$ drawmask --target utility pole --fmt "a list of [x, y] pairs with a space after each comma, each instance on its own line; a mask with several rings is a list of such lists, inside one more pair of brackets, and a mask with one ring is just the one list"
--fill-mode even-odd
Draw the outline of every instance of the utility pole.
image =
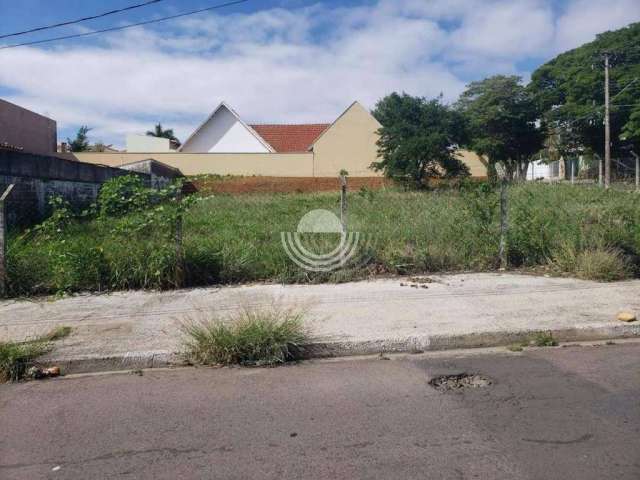
[[605, 154], [604, 177], [604, 184], [605, 188], [610, 188], [611, 172], [611, 163], [610, 140], [610, 104], [609, 81], [609, 53], [604, 54], [605, 78], [605, 117], [604, 121], [605, 129]]

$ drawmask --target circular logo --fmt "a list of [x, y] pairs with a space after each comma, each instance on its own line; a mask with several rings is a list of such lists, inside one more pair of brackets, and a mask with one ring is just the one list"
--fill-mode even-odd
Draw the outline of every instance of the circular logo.
[[[307, 213], [300, 219], [295, 232], [281, 232], [281, 239], [284, 250], [292, 261], [306, 270], [324, 272], [342, 268], [353, 259], [356, 254], [361, 236], [359, 232], [348, 232], [342, 221], [332, 212], [322, 209], [316, 209]], [[311, 234], [334, 234], [338, 236], [339, 240], [338, 244], [330, 252], [314, 251], [304, 244], [302, 240]]]

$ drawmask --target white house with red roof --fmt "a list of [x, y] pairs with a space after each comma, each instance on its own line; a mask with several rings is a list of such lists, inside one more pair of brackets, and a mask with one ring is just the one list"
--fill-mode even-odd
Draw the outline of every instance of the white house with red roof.
[[[233, 108], [223, 101], [216, 108], [209, 116], [187, 139], [178, 150], [183, 153], [300, 153], [310, 151], [316, 139], [333, 125], [326, 123], [300, 124], [246, 124]], [[356, 105], [365, 110], [355, 101], [348, 109]]]
[[[185, 175], [202, 175], [259, 176], [285, 178], [328, 178], [335, 179], [339, 172], [346, 170], [351, 178], [380, 178], [381, 172], [372, 169], [372, 163], [378, 161], [378, 145], [380, 124], [367, 109], [357, 102], [353, 102], [342, 114], [331, 123], [289, 124], [248, 124], [226, 103], [222, 102], [184, 142], [178, 151], [170, 149], [167, 141], [163, 149], [146, 141], [127, 142], [127, 152], [107, 153], [80, 153], [73, 155], [78, 160], [112, 166], [118, 166], [152, 159], [178, 169]], [[486, 165], [478, 156], [469, 152], [461, 152], [463, 161], [469, 166], [472, 176], [486, 176]]]

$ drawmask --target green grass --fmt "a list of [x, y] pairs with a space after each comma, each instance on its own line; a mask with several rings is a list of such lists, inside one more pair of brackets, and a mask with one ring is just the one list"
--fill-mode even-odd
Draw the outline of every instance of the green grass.
[[17, 381], [23, 378], [27, 369], [36, 358], [48, 352], [51, 348], [50, 344], [42, 339], [25, 342], [0, 342], [0, 382], [13, 381]]
[[185, 358], [193, 364], [262, 366], [279, 364], [300, 358], [302, 346], [307, 340], [303, 324], [303, 312], [295, 310], [286, 310], [274, 306], [261, 309], [245, 308], [238, 313], [223, 317], [214, 316], [200, 320], [187, 320], [182, 326]]
[[[185, 216], [183, 228], [184, 286], [227, 284], [256, 281], [303, 282], [349, 281], [377, 274], [420, 274], [448, 271], [492, 271], [498, 268], [499, 220], [497, 214], [497, 192], [479, 190], [443, 190], [427, 192], [371, 191], [349, 193], [349, 230], [361, 232], [360, 261], [346, 268], [330, 273], [314, 273], [301, 269], [288, 258], [281, 244], [280, 232], [294, 232], [301, 217], [312, 209], [325, 209], [339, 214], [339, 193], [300, 194], [220, 195], [203, 199], [192, 206]], [[599, 280], [613, 280], [638, 275], [640, 260], [640, 198], [632, 193], [586, 186], [530, 184], [511, 186], [509, 193], [509, 221], [508, 250], [510, 266], [525, 269], [543, 266], [558, 273]], [[12, 295], [147, 288], [167, 289], [176, 287], [176, 262], [178, 258], [171, 229], [166, 224], [151, 224], [132, 230], [128, 226], [139, 220], [139, 213], [120, 218], [102, 219], [68, 225], [54, 238], [13, 232], [9, 240], [8, 260], [9, 288]], [[329, 251], [337, 240], [334, 234], [304, 235], [304, 241], [318, 250]]]
[[558, 345], [557, 341], [554, 338], [551, 332], [540, 332], [536, 334], [531, 343], [535, 346], [540, 347], [553, 347]]

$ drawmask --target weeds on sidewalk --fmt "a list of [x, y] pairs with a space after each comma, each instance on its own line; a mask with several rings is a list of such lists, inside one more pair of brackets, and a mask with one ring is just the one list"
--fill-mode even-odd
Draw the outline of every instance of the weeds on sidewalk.
[[11, 381], [17, 381], [23, 379], [28, 369], [37, 358], [49, 352], [52, 348], [52, 342], [60, 340], [70, 335], [73, 329], [69, 326], [58, 326], [46, 334], [32, 340], [21, 342], [0, 342], [0, 383]]
[[551, 332], [540, 332], [535, 335], [532, 341], [533, 345], [539, 347], [553, 347], [558, 345], [558, 342], [554, 338]]
[[275, 305], [265, 308], [244, 308], [238, 312], [224, 317], [215, 316], [198, 320], [189, 319], [182, 324], [184, 351], [186, 359], [192, 363], [210, 365], [214, 364], [225, 365], [265, 366], [274, 365], [301, 358], [303, 346], [308, 340], [303, 323], [304, 312], [297, 309], [285, 309]]
[[51, 348], [50, 343], [42, 339], [20, 343], [14, 342], [0, 342], [0, 382], [13, 381], [17, 381], [23, 378], [28, 367], [36, 358], [48, 352]]
[[73, 329], [69, 326], [57, 326], [41, 339], [49, 341], [54, 341], [62, 339], [70, 335]]

